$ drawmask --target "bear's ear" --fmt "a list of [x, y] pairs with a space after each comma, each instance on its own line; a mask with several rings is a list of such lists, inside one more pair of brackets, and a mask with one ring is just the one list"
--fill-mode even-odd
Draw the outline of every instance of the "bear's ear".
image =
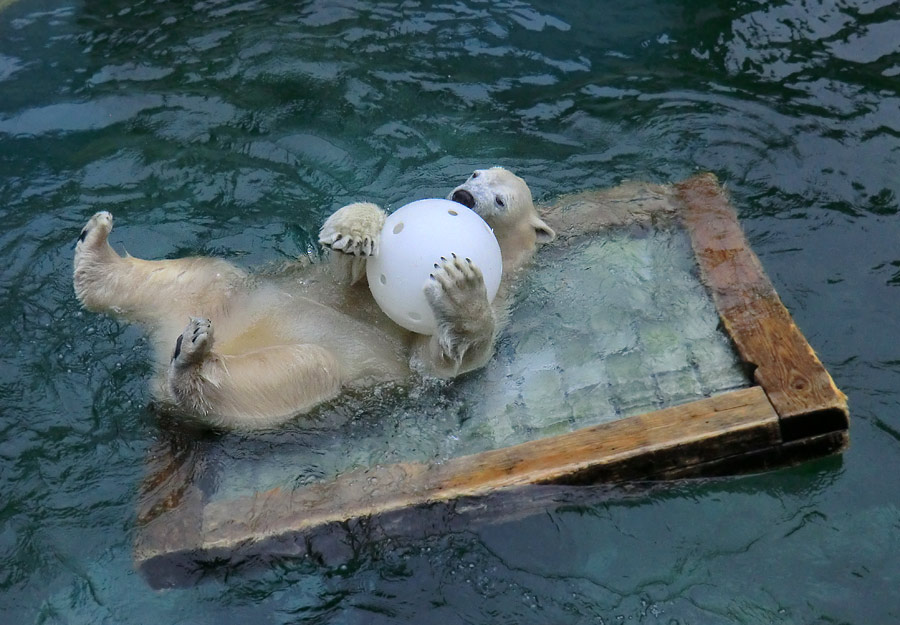
[[548, 243], [555, 239], [556, 235], [555, 231], [551, 228], [542, 220], [538, 217], [534, 216], [531, 221], [531, 225], [535, 229], [537, 242], [541, 244]]

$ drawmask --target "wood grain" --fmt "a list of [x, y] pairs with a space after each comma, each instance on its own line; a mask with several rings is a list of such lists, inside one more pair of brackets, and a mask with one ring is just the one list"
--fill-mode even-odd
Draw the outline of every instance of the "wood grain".
[[656, 477], [662, 480], [677, 480], [691, 478], [707, 478], [756, 473], [792, 466], [817, 459], [832, 457], [832, 462], [841, 463], [840, 456], [835, 456], [849, 447], [849, 436], [847, 430], [841, 430], [758, 449], [702, 463], [681, 467], [661, 473]]
[[289, 533], [300, 532], [326, 523], [379, 514], [404, 507], [488, 493], [497, 489], [528, 484], [618, 482], [663, 472], [687, 464], [693, 464], [780, 443], [778, 418], [761, 389], [753, 387], [627, 419], [586, 428], [567, 434], [431, 465], [403, 463], [350, 473], [331, 481], [292, 491], [276, 489], [244, 498], [208, 504], [204, 507], [199, 547], [202, 551], [227, 549]]
[[755, 367], [754, 378], [763, 388], [781, 418], [784, 438], [790, 440], [848, 428], [849, 420], [846, 400], [793, 321], [748, 243], [725, 193], [712, 174], [694, 177], [675, 186], [684, 205], [682, 213], [704, 281], [711, 291], [722, 320], [742, 359]]

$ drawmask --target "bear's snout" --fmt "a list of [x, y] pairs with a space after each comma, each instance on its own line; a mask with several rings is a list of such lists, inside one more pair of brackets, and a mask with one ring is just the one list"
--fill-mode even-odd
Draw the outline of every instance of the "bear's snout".
[[465, 206], [470, 209], [474, 209], [475, 205], [475, 198], [470, 192], [464, 189], [457, 189], [452, 195], [450, 199]]

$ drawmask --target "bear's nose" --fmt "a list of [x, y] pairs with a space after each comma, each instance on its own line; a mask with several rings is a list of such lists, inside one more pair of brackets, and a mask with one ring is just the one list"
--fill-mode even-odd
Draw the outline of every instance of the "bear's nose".
[[464, 189], [458, 189], [452, 194], [451, 199], [453, 201], [461, 204], [470, 209], [474, 209], [475, 205], [475, 198], [470, 192]]

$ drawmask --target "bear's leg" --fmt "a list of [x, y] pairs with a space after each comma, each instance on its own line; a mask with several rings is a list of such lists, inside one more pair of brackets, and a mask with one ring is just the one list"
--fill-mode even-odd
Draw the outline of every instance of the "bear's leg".
[[377, 255], [380, 235], [386, 216], [383, 210], [374, 204], [364, 202], [346, 205], [331, 215], [322, 226], [319, 235], [319, 243], [331, 249], [332, 263], [339, 279], [354, 285], [365, 273], [366, 257]]
[[292, 344], [271, 346], [236, 355], [221, 355], [214, 352], [213, 324], [205, 318], [192, 318], [176, 342], [166, 378], [169, 399], [178, 410], [199, 419], [212, 426], [233, 429], [250, 429], [276, 425], [338, 395], [342, 382], [342, 371], [338, 361], [331, 352], [317, 345]]
[[77, 297], [87, 309], [98, 312], [108, 312], [125, 316], [136, 321], [153, 324], [164, 319], [182, 319], [191, 314], [214, 315], [224, 307], [235, 286], [245, 279], [245, 274], [237, 268], [222, 260], [210, 258], [192, 258], [152, 261], [117, 254], [108, 243], [108, 236], [112, 228], [113, 218], [110, 212], [97, 212], [83, 228], [76, 244], [73, 281]]
[[442, 258], [440, 263], [435, 263], [435, 270], [425, 292], [437, 322], [437, 332], [431, 337], [421, 336], [414, 350], [412, 366], [424, 372], [445, 376], [454, 376], [477, 368], [485, 364], [492, 354], [497, 325], [496, 313], [489, 302], [481, 270], [469, 259], [464, 259], [453, 255], [451, 259]]

